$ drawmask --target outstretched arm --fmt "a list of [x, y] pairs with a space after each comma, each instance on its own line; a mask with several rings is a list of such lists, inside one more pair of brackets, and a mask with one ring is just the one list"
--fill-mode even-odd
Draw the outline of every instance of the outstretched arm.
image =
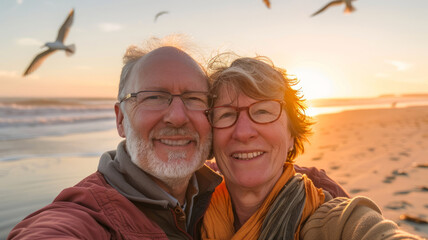
[[397, 225], [393, 221], [387, 220], [381, 215], [381, 211], [373, 201], [365, 197], [356, 197], [352, 199], [344, 198], [336, 198], [320, 206], [315, 212], [306, 222], [300, 233], [300, 239], [339, 240], [343, 239], [358, 240], [370, 240], [374, 239], [391, 240], [418, 240], [422, 238], [400, 230]]
[[314, 167], [301, 167], [295, 164], [294, 165], [295, 169], [297, 173], [305, 174], [309, 177], [317, 188], [321, 188], [331, 194], [333, 198], [340, 197], [345, 197], [349, 198], [350, 197], [348, 193], [336, 182], [329, 177], [327, 176], [326, 172], [322, 169], [320, 170]]

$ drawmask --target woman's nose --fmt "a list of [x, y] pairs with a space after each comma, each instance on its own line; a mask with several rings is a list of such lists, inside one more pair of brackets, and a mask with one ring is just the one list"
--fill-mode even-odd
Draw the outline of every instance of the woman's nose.
[[258, 133], [254, 125], [257, 124], [253, 122], [248, 115], [249, 114], [245, 111], [241, 111], [236, 122], [234, 126], [233, 138], [237, 139], [237, 140], [242, 142], [246, 142], [256, 137]]

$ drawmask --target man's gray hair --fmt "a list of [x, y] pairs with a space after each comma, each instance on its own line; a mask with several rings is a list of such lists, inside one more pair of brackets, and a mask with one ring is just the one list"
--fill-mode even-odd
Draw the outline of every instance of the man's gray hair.
[[124, 65], [121, 72], [120, 79], [119, 88], [117, 97], [119, 102], [127, 93], [125, 86], [126, 86], [131, 72], [137, 61], [147, 54], [152, 51], [162, 47], [174, 47], [185, 52], [194, 59], [200, 66], [205, 73], [205, 69], [200, 62], [195, 59], [201, 59], [201, 57], [195, 58], [197, 52], [191, 43], [188, 37], [184, 35], [178, 34], [174, 34], [162, 38], [152, 37], [149, 39], [141, 46], [132, 45], [128, 47], [123, 58], [123, 63]]

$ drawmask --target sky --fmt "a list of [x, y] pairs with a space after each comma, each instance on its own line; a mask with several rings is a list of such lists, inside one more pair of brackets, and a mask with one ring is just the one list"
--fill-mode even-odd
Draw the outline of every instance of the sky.
[[[359, 0], [352, 2], [357, 11], [351, 14], [344, 14], [344, 6], [335, 6], [314, 17], [309, 16], [325, 5], [330, 0], [271, 0], [271, 9], [267, 8], [261, 0], [122, 0], [0, 0], [0, 97], [103, 97], [116, 98], [123, 54], [130, 44], [140, 44], [152, 36], [163, 37], [172, 34], [185, 34], [191, 39], [200, 55], [208, 58], [219, 52], [232, 51], [241, 56], [252, 57], [259, 55], [267, 56], [278, 66], [283, 68], [300, 79], [299, 87], [307, 99], [328, 98], [372, 97], [388, 94], [428, 93], [428, 0]], [[46, 42], [54, 40], [67, 15], [73, 7], [75, 11], [74, 22], [65, 43], [76, 45], [76, 53], [69, 58], [61, 51], [52, 55], [33, 73], [24, 78], [22, 74], [35, 56], [42, 51], [41, 46]], [[170, 12], [160, 16], [155, 23], [154, 16], [161, 11]]]

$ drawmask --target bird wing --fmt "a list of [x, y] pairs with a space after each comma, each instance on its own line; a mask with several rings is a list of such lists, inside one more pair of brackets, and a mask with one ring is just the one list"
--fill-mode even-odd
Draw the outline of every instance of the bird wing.
[[160, 12], [155, 15], [154, 22], [156, 22], [157, 18], [162, 15], [165, 14], [170, 13], [167, 11], [162, 11]]
[[73, 22], [74, 16], [74, 9], [72, 9], [69, 14], [67, 18], [59, 30], [58, 35], [56, 41], [63, 42], [65, 42], [64, 41], [68, 34], [70, 29]]
[[343, 1], [341, 0], [336, 0], [338, 1], [333, 1], [329, 3], [319, 10], [311, 15], [311, 17], [312, 17], [322, 12], [331, 6], [333, 6], [343, 4]]
[[270, 1], [268, 0], [263, 0], [263, 1], [268, 9], [269, 7], [270, 9]]
[[43, 62], [47, 57], [56, 51], [55, 49], [49, 49], [37, 55], [33, 60], [24, 73], [23, 76], [25, 76], [35, 71]]

